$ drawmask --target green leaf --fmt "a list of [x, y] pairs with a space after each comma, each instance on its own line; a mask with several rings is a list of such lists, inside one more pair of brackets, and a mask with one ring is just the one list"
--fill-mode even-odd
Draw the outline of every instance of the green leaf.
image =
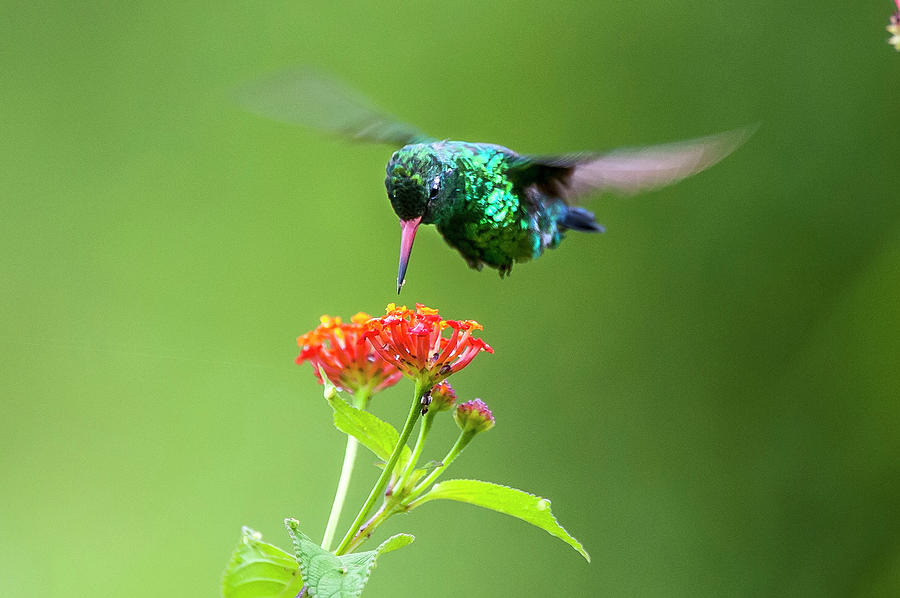
[[247, 527], [243, 527], [241, 540], [235, 549], [224, 574], [223, 583], [223, 594], [225, 598], [294, 598], [301, 590], [303, 583], [297, 561], [293, 556], [273, 545], [263, 542], [261, 534]]
[[468, 503], [490, 509], [516, 517], [540, 528], [567, 543], [577, 551], [590, 563], [590, 557], [579, 542], [560, 526], [550, 509], [550, 501], [514, 488], [477, 480], [461, 480], [449, 480], [435, 484], [429, 492], [416, 501], [416, 505], [432, 500], [445, 499]]
[[398, 534], [385, 541], [374, 550], [338, 556], [325, 550], [299, 531], [299, 522], [293, 519], [286, 519], [285, 524], [292, 539], [300, 568], [307, 585], [308, 592], [311, 598], [356, 598], [360, 596], [368, 580], [377, 557], [384, 553], [400, 548], [412, 542], [414, 537], [408, 534]]
[[[399, 434], [393, 426], [367, 411], [360, 410], [352, 406], [334, 393], [330, 397], [326, 392], [326, 398], [334, 411], [334, 424], [340, 431], [353, 436], [363, 445], [384, 461], [388, 461], [394, 448], [399, 441]], [[395, 469], [402, 470], [406, 465], [411, 457], [411, 452], [408, 446], [404, 446], [397, 465]]]

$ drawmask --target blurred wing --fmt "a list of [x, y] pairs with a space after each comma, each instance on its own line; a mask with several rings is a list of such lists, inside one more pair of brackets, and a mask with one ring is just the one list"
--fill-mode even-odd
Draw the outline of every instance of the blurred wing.
[[282, 122], [302, 125], [338, 134], [352, 139], [399, 146], [431, 139], [413, 126], [402, 122], [379, 110], [365, 96], [338, 80], [307, 68], [295, 68], [279, 72], [266, 78], [246, 84], [237, 90], [237, 102], [250, 112]]
[[520, 172], [520, 181], [527, 185], [533, 184], [546, 194], [564, 199], [570, 204], [586, 194], [601, 192], [613, 192], [627, 195], [667, 186], [706, 169], [720, 161], [740, 146], [756, 130], [755, 126], [690, 140], [641, 148], [621, 149], [600, 155], [582, 154], [554, 157], [526, 157]]

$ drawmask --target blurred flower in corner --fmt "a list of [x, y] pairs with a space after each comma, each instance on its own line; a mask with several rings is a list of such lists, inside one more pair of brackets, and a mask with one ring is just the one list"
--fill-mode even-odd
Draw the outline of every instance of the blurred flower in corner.
[[886, 28], [888, 32], [892, 34], [891, 38], [889, 38], [888, 43], [892, 45], [897, 51], [900, 51], [900, 0], [895, 0], [895, 4], [897, 5], [897, 10], [890, 16], [890, 23]]

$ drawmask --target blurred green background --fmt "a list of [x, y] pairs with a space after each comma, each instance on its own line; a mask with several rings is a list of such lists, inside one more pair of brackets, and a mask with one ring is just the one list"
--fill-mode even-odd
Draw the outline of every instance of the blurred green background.
[[[235, 86], [289, 65], [308, 64], [339, 75], [387, 109], [442, 137], [501, 143], [522, 152], [551, 153], [669, 141], [762, 122], [749, 143], [719, 166], [674, 187], [632, 199], [600, 198], [587, 204], [610, 231], [602, 236], [571, 234], [563, 246], [501, 280], [492, 272], [474, 272], [428, 228], [419, 234], [402, 300], [438, 306], [447, 317], [478, 318], [497, 354], [480, 357], [453, 381], [462, 398], [484, 397], [499, 422], [455, 463], [451, 477], [482, 477], [551, 497], [558, 518], [592, 553], [591, 566], [561, 542], [519, 521], [462, 504], [436, 503], [388, 523], [386, 531], [416, 533], [415, 545], [381, 560], [366, 596], [900, 596], [900, 120], [900, 56], [884, 42], [891, 3], [827, 0], [809, 5], [702, 0], [692, 3], [345, 3], [46, 3], [4, 2], [0, 61], [0, 596], [218, 596], [220, 575], [244, 523], [287, 548], [282, 518], [293, 515], [319, 538], [329, 509], [344, 445], [308, 367], [294, 366], [296, 336], [316, 325], [320, 314], [380, 313], [393, 294], [400, 230], [383, 191], [383, 169], [391, 148], [353, 144], [244, 113], [228, 99]], [[407, 384], [378, 396], [373, 411], [398, 425], [406, 412]], [[349, 505], [355, 510], [376, 475], [368, 457], [361, 459]], [[448, 419], [426, 458], [438, 458], [455, 433]]]

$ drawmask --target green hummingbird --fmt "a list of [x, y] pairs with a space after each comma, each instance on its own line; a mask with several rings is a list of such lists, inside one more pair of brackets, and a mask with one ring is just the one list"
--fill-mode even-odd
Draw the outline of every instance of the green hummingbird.
[[586, 197], [604, 192], [632, 194], [666, 186], [710, 167], [735, 150], [752, 132], [752, 126], [686, 141], [599, 153], [580, 153], [557, 156], [524, 155], [497, 144], [435, 139], [373, 106], [366, 98], [333, 78], [303, 69], [286, 71], [243, 88], [239, 99], [249, 110], [274, 119], [329, 130], [357, 140], [394, 145], [397, 149], [387, 163], [385, 184], [389, 200], [400, 221], [401, 237], [397, 289], [402, 290], [416, 232], [421, 224], [433, 224], [449, 245], [459, 251], [470, 267], [480, 270], [486, 265], [499, 271], [501, 278], [510, 273], [514, 263], [532, 260], [560, 244], [567, 231], [605, 232], [592, 213], [577, 204]]

